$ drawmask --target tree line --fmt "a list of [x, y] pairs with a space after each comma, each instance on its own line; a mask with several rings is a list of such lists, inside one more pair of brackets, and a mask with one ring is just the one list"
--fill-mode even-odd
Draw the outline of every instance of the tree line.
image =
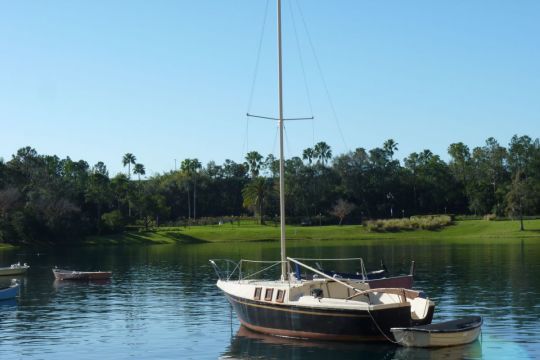
[[[0, 160], [0, 242], [31, 244], [40, 242], [55, 243], [76, 241], [86, 236], [121, 231], [131, 224], [144, 227], [196, 223], [202, 218], [226, 218], [255, 215], [261, 223], [279, 220], [279, 161], [271, 154], [265, 157], [255, 150], [246, 154], [244, 162], [228, 160], [219, 165], [212, 160], [204, 167], [198, 159], [183, 159], [180, 169], [142, 179], [146, 168], [129, 152], [120, 159], [127, 171], [111, 177], [103, 161], [91, 166], [85, 161], [39, 154], [31, 147], [20, 148], [8, 161]], [[424, 214], [466, 214], [519, 217], [539, 213], [540, 207], [540, 140], [514, 135], [506, 148], [490, 137], [483, 146], [471, 148], [460, 142], [448, 146], [449, 162], [428, 150], [412, 153], [401, 161], [394, 158], [399, 144], [390, 138], [380, 147], [369, 150], [363, 148], [333, 156], [331, 147], [322, 141], [285, 161], [287, 221], [301, 224], [359, 223], [366, 219], [407, 217]]]

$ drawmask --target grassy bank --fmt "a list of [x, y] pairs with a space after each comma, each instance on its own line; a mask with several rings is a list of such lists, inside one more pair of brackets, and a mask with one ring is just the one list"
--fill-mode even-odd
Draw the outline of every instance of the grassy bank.
[[[421, 240], [462, 240], [466, 242], [475, 241], [493, 241], [519, 239], [540, 239], [540, 220], [525, 220], [525, 231], [519, 231], [519, 221], [498, 221], [470, 220], [468, 221], [457, 221], [452, 225], [437, 231], [421, 230], [377, 233], [368, 231], [362, 226], [357, 225], [347, 226], [311, 226], [307, 227], [293, 226], [287, 226], [287, 239], [292, 240], [366, 240], [389, 239], [404, 240], [408, 239]], [[91, 245], [134, 244], [165, 244], [178, 243], [182, 244], [212, 242], [274, 241], [279, 241], [279, 227], [273, 226], [226, 224], [222, 225], [183, 227], [163, 227], [153, 231], [141, 232], [128, 232], [120, 234], [88, 238], [85, 243]]]

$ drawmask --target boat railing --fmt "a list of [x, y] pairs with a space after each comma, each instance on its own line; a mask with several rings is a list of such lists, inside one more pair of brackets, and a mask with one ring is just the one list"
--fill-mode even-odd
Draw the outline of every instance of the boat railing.
[[[219, 280], [230, 280], [236, 275], [238, 276], [238, 280], [246, 280], [252, 278], [257, 275], [268, 272], [276, 267], [282, 263], [281, 261], [274, 261], [252, 260], [241, 259], [240, 261], [236, 262], [229, 259], [211, 259], [209, 260], [215, 271], [217, 275]], [[246, 274], [245, 269], [245, 264], [268, 264], [268, 265], [252, 273]]]
[[219, 280], [229, 280], [239, 268], [239, 262], [235, 262], [229, 259], [210, 259], [209, 261], [217, 275]]

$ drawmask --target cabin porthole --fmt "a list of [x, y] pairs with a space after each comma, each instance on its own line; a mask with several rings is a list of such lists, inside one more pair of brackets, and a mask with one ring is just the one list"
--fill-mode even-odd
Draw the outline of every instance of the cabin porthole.
[[261, 296], [262, 288], [260, 287], [256, 287], [254, 293], [254, 300], [260, 300]]
[[281, 303], [285, 302], [284, 301], [284, 297], [285, 297], [286, 290], [278, 290], [277, 293], [276, 298], [276, 302]]
[[265, 291], [265, 296], [264, 300], [267, 301], [272, 301], [273, 293], [273, 288], [267, 288]]

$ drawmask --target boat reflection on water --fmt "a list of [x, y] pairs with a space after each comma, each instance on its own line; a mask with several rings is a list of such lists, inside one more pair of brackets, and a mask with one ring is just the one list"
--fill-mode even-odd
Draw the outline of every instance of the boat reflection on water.
[[0, 312], [3, 311], [17, 310], [17, 299], [15, 298], [10, 298], [12, 299], [8, 299], [0, 300]]
[[64, 288], [68, 288], [75, 287], [75, 288], [80, 287], [92, 285], [106, 285], [111, 284], [111, 279], [88, 280], [84, 281], [69, 281], [59, 280], [55, 279], [53, 282], [53, 287], [57, 290]]
[[308, 359], [313, 360], [335, 358], [335, 359], [354, 358], [379, 359], [383, 360], [394, 359], [482, 359], [482, 354], [481, 342], [478, 340], [473, 343], [461, 346], [438, 348], [406, 348], [387, 343], [358, 343], [323, 341], [313, 341], [309, 340], [279, 337], [254, 332], [241, 325], [236, 334], [232, 337], [230, 346], [219, 359]]
[[413, 348], [401, 347], [397, 348], [393, 358], [392, 359], [400, 360], [419, 359], [417, 360], [440, 359], [482, 359], [482, 345], [480, 340], [476, 340], [475, 342], [466, 345], [435, 348]]
[[268, 335], [251, 331], [243, 326], [240, 326], [238, 332], [232, 337], [230, 346], [222, 355], [219, 359], [308, 359], [313, 360], [334, 358], [341, 359], [357, 357], [361, 354], [364, 358], [375, 359], [392, 359], [397, 348], [391, 344], [382, 343], [353, 343], [325, 341], [317, 341], [280, 337]]

